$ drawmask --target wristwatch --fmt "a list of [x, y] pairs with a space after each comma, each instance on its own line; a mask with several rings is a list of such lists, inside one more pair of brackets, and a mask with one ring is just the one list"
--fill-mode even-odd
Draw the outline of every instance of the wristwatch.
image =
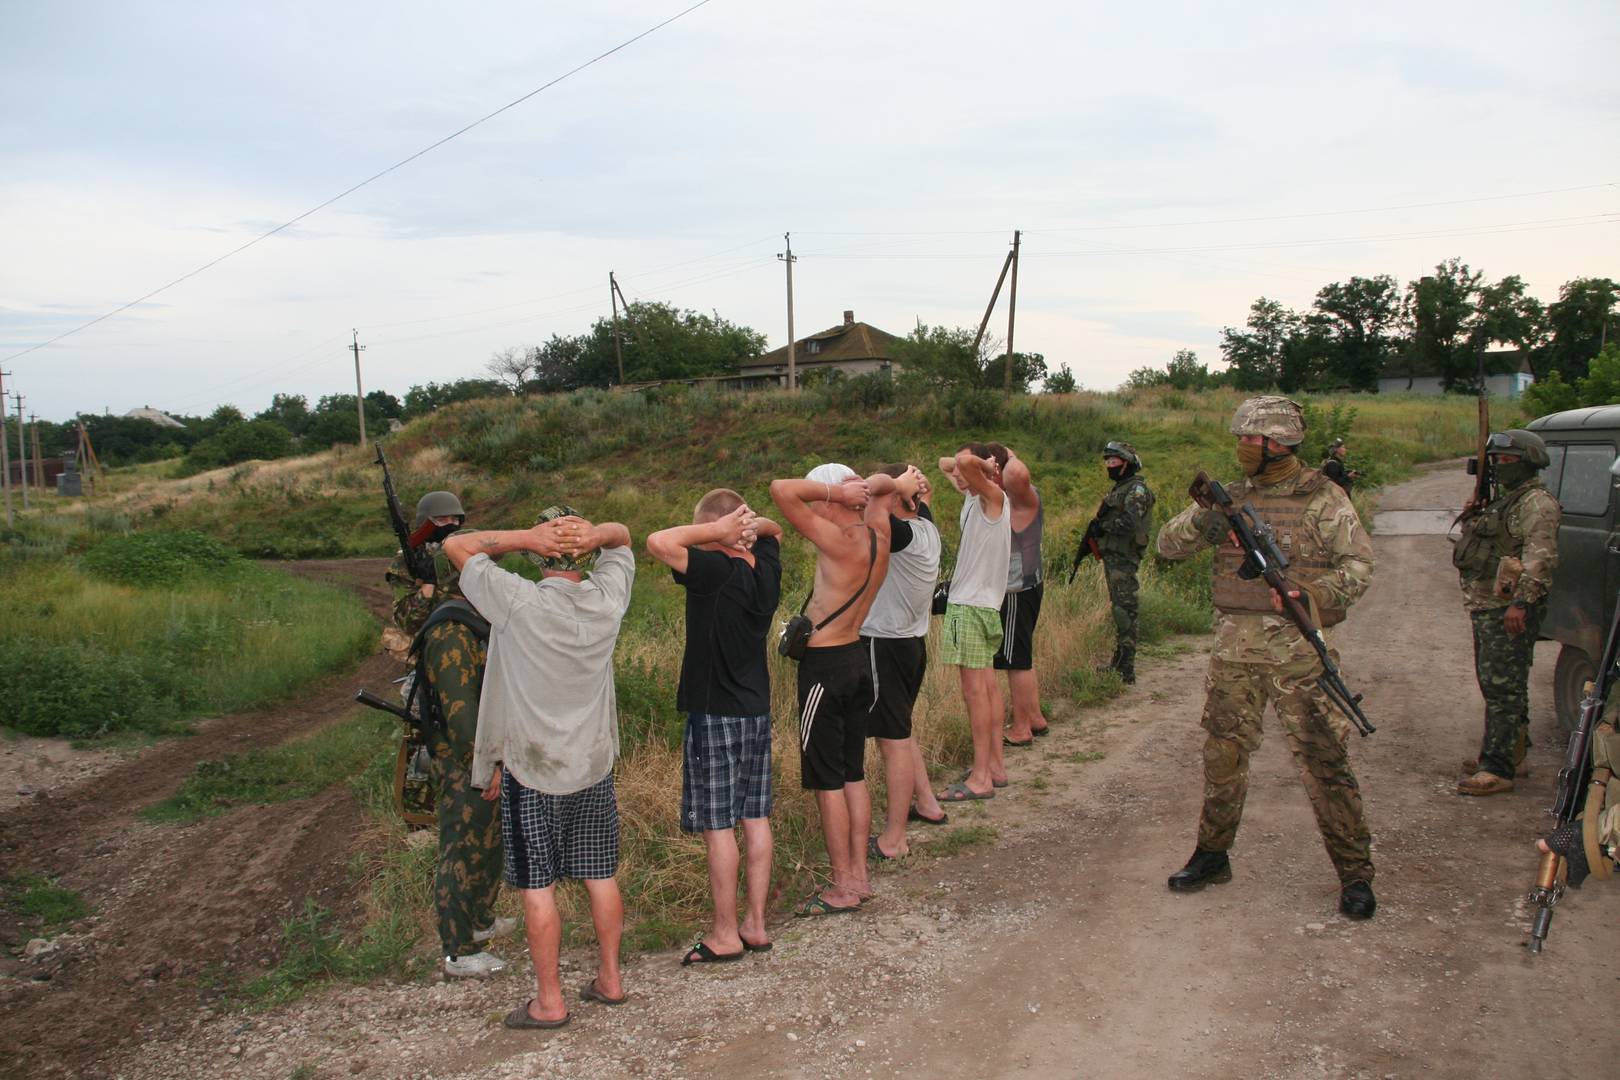
[[1515, 599], [1510, 602], [1509, 606], [1523, 610], [1528, 610], [1528, 603], [1521, 599]]

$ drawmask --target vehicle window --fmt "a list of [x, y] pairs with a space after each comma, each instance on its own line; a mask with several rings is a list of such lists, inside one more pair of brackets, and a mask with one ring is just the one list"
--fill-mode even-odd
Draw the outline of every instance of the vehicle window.
[[1551, 464], [1541, 472], [1545, 486], [1556, 498], [1559, 494], [1561, 478], [1563, 474], [1565, 449], [1565, 445], [1548, 445], [1547, 449]]
[[1611, 482], [1609, 468], [1617, 456], [1613, 446], [1598, 444], [1594, 445], [1569, 445], [1566, 450], [1563, 474], [1558, 496], [1564, 511], [1569, 514], [1600, 516], [1606, 513], [1609, 505]]

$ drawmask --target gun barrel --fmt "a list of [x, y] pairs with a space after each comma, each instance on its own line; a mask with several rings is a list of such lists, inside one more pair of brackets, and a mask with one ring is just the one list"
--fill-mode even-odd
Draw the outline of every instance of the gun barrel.
[[409, 714], [404, 708], [379, 697], [367, 690], [361, 689], [355, 693], [355, 700], [360, 703], [395, 716], [414, 726], [414, 722]]

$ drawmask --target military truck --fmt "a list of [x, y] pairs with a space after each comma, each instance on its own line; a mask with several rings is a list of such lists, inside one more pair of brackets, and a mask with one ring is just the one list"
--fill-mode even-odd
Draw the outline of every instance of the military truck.
[[1553, 581], [1541, 637], [1561, 643], [1554, 675], [1556, 713], [1565, 731], [1574, 730], [1585, 683], [1592, 679], [1614, 611], [1620, 583], [1620, 433], [1620, 404], [1565, 411], [1541, 417], [1525, 426], [1545, 440], [1551, 463], [1541, 475], [1563, 509], [1558, 538], [1559, 562]]

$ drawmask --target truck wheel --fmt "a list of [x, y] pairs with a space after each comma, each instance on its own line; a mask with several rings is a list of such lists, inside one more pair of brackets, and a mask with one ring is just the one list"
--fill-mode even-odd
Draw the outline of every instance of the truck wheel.
[[1573, 733], [1578, 725], [1581, 701], [1584, 695], [1585, 684], [1595, 678], [1595, 665], [1583, 650], [1565, 643], [1561, 648], [1555, 667], [1554, 678], [1555, 710], [1560, 727], [1566, 735]]

